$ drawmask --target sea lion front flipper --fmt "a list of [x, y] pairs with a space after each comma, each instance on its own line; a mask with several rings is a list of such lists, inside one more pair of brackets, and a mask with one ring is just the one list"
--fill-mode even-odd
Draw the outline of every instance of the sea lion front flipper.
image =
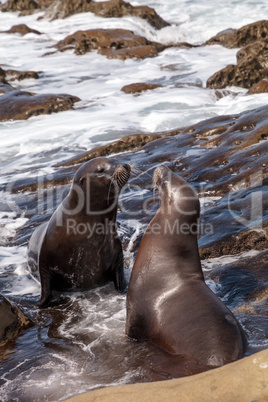
[[39, 308], [44, 308], [49, 306], [52, 296], [51, 279], [51, 275], [49, 270], [45, 266], [40, 264], [40, 269], [39, 267], [40, 272], [41, 292], [41, 297], [39, 302], [38, 303]]
[[116, 290], [120, 292], [125, 292], [127, 289], [127, 283], [125, 279], [124, 272], [124, 263], [123, 256], [122, 247], [120, 242], [118, 242], [118, 253], [116, 257], [115, 261], [112, 267], [112, 279], [114, 283], [115, 287]]

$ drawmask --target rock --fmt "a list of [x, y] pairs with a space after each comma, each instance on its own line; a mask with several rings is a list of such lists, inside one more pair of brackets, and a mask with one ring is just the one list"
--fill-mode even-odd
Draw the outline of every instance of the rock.
[[[250, 257], [242, 257], [238, 260], [226, 265], [215, 268], [207, 275], [214, 281], [221, 284], [220, 292], [219, 296], [226, 295], [226, 303], [231, 306], [234, 300], [239, 300], [235, 310], [237, 313], [242, 312], [240, 308], [246, 308], [253, 314], [268, 316], [268, 305], [266, 301], [268, 294], [267, 281], [268, 283], [268, 273], [267, 269], [268, 261], [268, 249]], [[268, 323], [267, 321], [266, 329], [268, 330]]]
[[45, 17], [54, 19], [61, 18], [65, 18], [77, 13], [86, 12], [91, 12], [99, 16], [106, 18], [119, 18], [125, 16], [132, 16], [141, 18], [145, 20], [156, 29], [163, 29], [161, 28], [171, 25], [165, 21], [157, 14], [153, 8], [146, 6], [133, 6], [129, 3], [122, 0], [114, 0], [98, 2], [90, 0], [65, 0], [61, 1], [57, 0], [8, 0], [1, 8], [2, 11], [22, 11], [21, 15], [26, 15], [39, 8], [45, 10], [46, 10]]
[[91, 12], [99, 16], [106, 18], [117, 18], [125, 16], [130, 16], [139, 17], [145, 20], [156, 29], [159, 29], [171, 25], [163, 20], [155, 11], [155, 10], [147, 6], [133, 6], [129, 3], [122, 0], [114, 0], [98, 2], [85, 0], [75, 1], [77, 0], [65, 0], [60, 2], [55, 0], [47, 11], [46, 16], [53, 19], [60, 18], [65, 18], [71, 15], [82, 12]]
[[14, 26], [7, 31], [4, 31], [0, 32], [1, 33], [19, 33], [23, 36], [29, 33], [33, 33], [38, 35], [42, 35], [41, 34], [39, 31], [29, 28], [27, 25], [23, 24], [19, 24]]
[[26, 79], [37, 79], [39, 78], [39, 74], [37, 72], [33, 71], [28, 71], [22, 72], [15, 70], [6, 70], [5, 73], [5, 79], [8, 81], [12, 81], [16, 80], [20, 81]]
[[[202, 121], [192, 126], [171, 131], [153, 134], [140, 134], [125, 137], [109, 144], [84, 153], [63, 163], [58, 166], [68, 166], [84, 162], [98, 156], [104, 156], [109, 154], [141, 149], [143, 146], [143, 153], [136, 156], [135, 152], [128, 154], [129, 161], [137, 164], [137, 156], [145, 171], [161, 160], [170, 161], [171, 169], [181, 173], [192, 183], [207, 182], [206, 191], [213, 191], [213, 194], [223, 196], [230, 191], [240, 190], [247, 187], [247, 183], [257, 183], [262, 177], [266, 177], [267, 167], [267, 153], [268, 105], [260, 108], [244, 112], [238, 115], [220, 116]], [[186, 152], [194, 147], [201, 152], [194, 158]], [[247, 164], [250, 158], [250, 165]]]
[[[200, 224], [200, 234], [199, 245], [202, 258], [216, 257], [224, 255], [235, 254], [255, 249], [262, 250], [268, 247], [268, 213], [268, 202], [267, 159], [268, 105], [260, 108], [236, 115], [215, 117], [185, 128], [156, 134], [140, 134], [127, 136], [104, 146], [93, 149], [56, 166], [62, 168], [56, 170], [52, 177], [43, 180], [42, 189], [38, 187], [38, 181], [34, 178], [16, 183], [13, 192], [41, 191], [54, 185], [66, 184], [71, 181], [74, 173], [68, 168], [73, 166], [76, 170], [81, 163], [96, 157], [117, 154], [116, 159], [122, 163], [129, 163], [136, 168], [136, 172], [129, 181], [130, 186], [152, 189], [152, 174], [156, 166], [160, 163], [165, 163], [174, 171], [186, 178], [196, 189], [201, 197], [213, 197], [218, 196], [222, 198], [205, 207], [202, 212]], [[148, 213], [154, 214], [157, 208], [157, 204], [153, 202], [152, 190], [129, 198], [124, 201], [124, 207], [119, 217], [123, 220], [131, 219], [135, 210], [135, 218], [146, 225], [152, 217]], [[140, 237], [133, 247], [132, 252], [137, 252]], [[148, 206], [148, 210], [144, 210], [144, 204]]]
[[26, 79], [38, 79], [39, 77], [38, 73], [33, 71], [19, 72], [15, 70], [7, 70], [6, 72], [6, 76], [7, 80], [11, 81], [16, 80], [20, 81]]
[[127, 94], [139, 93], [144, 91], [151, 90], [161, 87], [162, 87], [161, 85], [142, 83], [132, 83], [134, 84], [127, 85], [121, 88], [121, 91], [125, 92]]
[[235, 30], [233, 29], [229, 29], [219, 33], [215, 36], [207, 41], [204, 45], [216, 44], [220, 44], [228, 48], [244, 47], [245, 46], [256, 41], [263, 41], [268, 42], [268, 20], [262, 20], [242, 27], [242, 28]]
[[268, 42], [258, 41], [243, 47], [237, 54], [237, 65], [229, 65], [223, 69], [217, 72], [207, 80], [207, 87], [218, 89], [223, 88], [229, 85], [242, 86], [240, 87], [250, 88], [254, 84], [263, 79], [268, 77], [268, 65], [267, 61], [268, 49]]
[[171, 25], [163, 20], [155, 11], [155, 10], [147, 6], [133, 6], [129, 3], [122, 0], [110, 0], [112, 1], [100, 2], [102, 3], [90, 2], [93, 6], [93, 12], [97, 15], [108, 18], [113, 17], [121, 17], [129, 15], [136, 17], [139, 17], [145, 20], [156, 29], [160, 29], [164, 27]]
[[64, 1], [53, 0], [46, 11], [45, 15], [43, 15], [47, 18], [51, 18], [52, 20], [60, 18], [67, 18], [67, 17], [78, 13], [85, 12], [91, 12], [93, 2], [90, 0], [78, 0], [80, 1], [72, 0], [62, 0]]
[[107, 56], [109, 58], [116, 58], [125, 59], [133, 57], [142, 58], [154, 56], [167, 47], [156, 42], [152, 42], [143, 37], [136, 35], [131, 31], [122, 29], [93, 29], [95, 30], [78, 31], [68, 36], [63, 40], [56, 44], [56, 48], [60, 51], [64, 51], [74, 49], [75, 53], [80, 55], [96, 49], [100, 54]]
[[5, 79], [6, 73], [0, 66], [0, 81], [4, 83], [7, 83]]
[[38, 8], [42, 9], [46, 9], [48, 7], [53, 3], [56, 1], [54, 0], [36, 0], [37, 4], [38, 4]]
[[[205, 223], [206, 219], [212, 226], [215, 231], [215, 237], [209, 239], [205, 237], [200, 239], [200, 258], [203, 259], [220, 257], [224, 255], [235, 255], [246, 251], [255, 250], [265, 250], [268, 246], [268, 221], [265, 222], [261, 231], [257, 226], [256, 230], [247, 230], [243, 225], [239, 225], [234, 216], [232, 217], [232, 209], [222, 211], [219, 207], [206, 211], [202, 218]], [[224, 221], [225, 229], [224, 233], [217, 232], [222, 226], [222, 219], [224, 216]], [[221, 219], [215, 219], [213, 214], [216, 210]], [[247, 207], [252, 207], [250, 202]], [[264, 193], [268, 196], [267, 191]], [[228, 202], [227, 199], [224, 200]]]
[[0, 98], [0, 121], [15, 120], [24, 120], [29, 118], [32, 116], [36, 116], [42, 114], [48, 114], [68, 110], [72, 108], [74, 103], [80, 100], [79, 98], [69, 95], [51, 95], [53, 94], [38, 95], [28, 92], [17, 90], [8, 84], [2, 82], [0, 85], [0, 93], [4, 94]]
[[247, 25], [237, 30], [228, 30], [221, 33], [207, 41], [205, 44], [221, 43], [224, 46], [232, 48], [237, 47], [243, 47], [237, 54], [237, 65], [229, 65], [216, 73], [207, 80], [207, 87], [216, 89], [220, 89], [231, 85], [249, 88], [258, 82], [263, 79], [268, 78], [268, 65], [267, 61], [268, 53], [268, 20], [264, 20], [251, 24]]
[[36, 1], [32, 0], [9, 0], [4, 4], [2, 5], [1, 10], [3, 12], [17, 11], [34, 10], [38, 8]]
[[258, 401], [266, 401], [268, 393], [268, 384], [267, 380], [268, 372], [268, 349], [244, 358], [238, 361], [216, 369], [207, 372], [184, 378], [150, 383], [124, 385], [107, 387], [74, 397], [67, 400], [70, 402], [99, 401], [106, 402], [126, 402], [139, 401], [148, 402], [153, 401], [158, 402], [167, 401], [172, 402], [178, 401], [193, 402], [197, 401], [201, 402], [214, 401], [222, 402], [231, 401], [241, 401], [245, 402]]
[[98, 157], [103, 156], [107, 156], [112, 154], [125, 152], [139, 150], [146, 144], [160, 138], [167, 136], [179, 134], [177, 130], [174, 134], [169, 133], [149, 134], [137, 134], [126, 136], [119, 140], [110, 143], [101, 147], [98, 147], [92, 150], [84, 152], [76, 157], [71, 158], [66, 161], [54, 166], [57, 167], [63, 167], [75, 165], [84, 163], [89, 160]]
[[[84, 153], [78, 157], [67, 161], [61, 166], [68, 166], [78, 163], [82, 163], [92, 158], [140, 148], [144, 152], [117, 155], [117, 160], [125, 161], [141, 169], [140, 175], [136, 178], [132, 178], [129, 182], [130, 186], [141, 185], [145, 188], [152, 188], [152, 173], [155, 166], [162, 162], [167, 163], [170, 168], [184, 177], [193, 185], [202, 196], [219, 196], [224, 197], [202, 213], [201, 223], [205, 229], [207, 224], [211, 225], [213, 234], [201, 230], [200, 244], [201, 258], [206, 258], [238, 253], [254, 249], [262, 250], [268, 247], [268, 214], [257, 215], [268, 209], [267, 160], [267, 152], [268, 106], [239, 114], [238, 115], [215, 117], [186, 128], [164, 133], [158, 133], [157, 137], [147, 135], [143, 138], [138, 136], [130, 136], [102, 147]], [[146, 200], [143, 195], [125, 203], [124, 211], [121, 215], [122, 219], [129, 219], [131, 212], [135, 210], [136, 218], [145, 224], [149, 222], [150, 218], [143, 210], [143, 204]], [[196, 156], [187, 153], [194, 149], [198, 150]], [[259, 219], [262, 219], [263, 232], [259, 226]], [[157, 208], [150, 204], [153, 211]], [[148, 200], [152, 195], [148, 191]], [[223, 221], [225, 226], [222, 231]]]
[[252, 94], [263, 93], [268, 92], [268, 79], [262, 79], [262, 80], [255, 84], [249, 89], [248, 94]]
[[[0, 82], [7, 84], [8, 84], [8, 81], [12, 81], [16, 80], [21, 81], [21, 80], [33, 78], [34, 79], [38, 79], [39, 77], [38, 73], [34, 71], [23, 71], [25, 72], [14, 70], [5, 70], [1, 68], [0, 69]], [[6, 91], [11, 91], [13, 87], [7, 86], [2, 86], [2, 93]]]
[[0, 348], [7, 342], [17, 337], [21, 330], [26, 328], [32, 325], [32, 323], [29, 318], [25, 316], [23, 312], [15, 305], [8, 300], [2, 295], [0, 293]]

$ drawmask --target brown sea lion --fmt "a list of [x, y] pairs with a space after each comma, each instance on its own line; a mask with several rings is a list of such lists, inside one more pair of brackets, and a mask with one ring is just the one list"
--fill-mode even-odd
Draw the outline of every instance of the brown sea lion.
[[158, 189], [160, 207], [148, 227], [143, 237], [136, 259], [131, 276], [127, 294], [127, 310], [126, 333], [130, 338], [141, 341], [149, 341], [170, 353], [174, 355], [187, 355], [195, 358], [206, 366], [219, 366], [237, 360], [243, 356], [246, 346], [246, 339], [242, 328], [232, 313], [205, 283], [200, 261], [197, 239], [197, 228], [200, 211], [200, 205], [199, 200], [193, 188], [182, 178], [173, 173], [170, 169], [164, 166], [158, 166], [154, 173], [154, 181]]
[[117, 290], [123, 291], [126, 286], [124, 275], [122, 247], [116, 231], [116, 222], [118, 198], [121, 190], [128, 180], [130, 173], [130, 166], [126, 164], [119, 164], [116, 160], [100, 157], [89, 161], [80, 167], [76, 173], [69, 193], [54, 213], [48, 222], [38, 227], [31, 237], [28, 248], [28, 264], [31, 271], [36, 277], [40, 273], [41, 291], [40, 307], [49, 306], [52, 295], [52, 290], [62, 291], [71, 290], [85, 290], [113, 281]]

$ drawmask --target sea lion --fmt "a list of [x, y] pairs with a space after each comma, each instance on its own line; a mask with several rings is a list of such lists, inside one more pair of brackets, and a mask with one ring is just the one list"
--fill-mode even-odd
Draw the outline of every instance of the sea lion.
[[19, 308], [19, 307], [12, 303], [5, 297], [0, 293], [0, 347], [2, 347], [6, 342], [15, 338], [19, 333], [23, 329], [28, 327], [32, 325], [31, 320], [27, 317], [24, 314]]
[[48, 222], [37, 228], [30, 239], [28, 249], [28, 266], [33, 274], [40, 277], [41, 287], [41, 297], [39, 303], [39, 307], [45, 307], [49, 305], [52, 297], [52, 290], [62, 291], [71, 290], [85, 290], [113, 281], [117, 290], [123, 291], [126, 286], [124, 275], [122, 247], [116, 231], [116, 222], [118, 198], [121, 190], [128, 180], [131, 168], [128, 164], [119, 164], [115, 159], [101, 158], [93, 159], [81, 166], [75, 174], [71, 188], [68, 194], [54, 213]]
[[246, 346], [246, 338], [242, 328], [232, 313], [205, 283], [200, 261], [197, 239], [197, 228], [200, 211], [200, 205], [199, 200], [194, 190], [183, 178], [178, 176], [165, 166], [158, 166], [154, 173], [154, 182], [157, 187], [160, 207], [148, 227], [142, 239], [130, 279], [127, 295], [127, 309], [126, 332], [129, 338], [141, 341], [149, 341], [170, 353], [174, 355], [186, 355], [196, 358], [202, 364], [206, 366], [219, 366], [237, 360], [243, 356]]

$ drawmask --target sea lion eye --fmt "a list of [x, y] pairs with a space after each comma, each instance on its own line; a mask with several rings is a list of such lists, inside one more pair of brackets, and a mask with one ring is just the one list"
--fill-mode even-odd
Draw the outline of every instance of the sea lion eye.
[[79, 184], [82, 188], [83, 186], [83, 184], [85, 180], [84, 176], [83, 179], [82, 177], [79, 181]]
[[106, 165], [100, 165], [97, 170], [97, 173], [103, 173], [108, 169], [108, 165], [104, 164]]

